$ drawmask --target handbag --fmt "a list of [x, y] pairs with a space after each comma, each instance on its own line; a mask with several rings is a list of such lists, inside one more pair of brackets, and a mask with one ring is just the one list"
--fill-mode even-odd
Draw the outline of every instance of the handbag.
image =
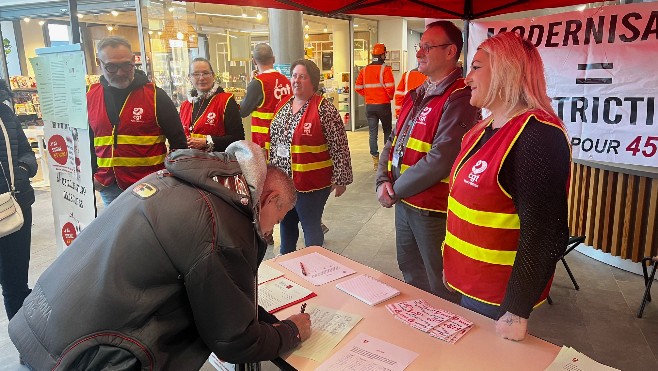
[[17, 231], [23, 226], [24, 221], [22, 211], [14, 195], [15, 192], [13, 187], [14, 181], [14, 176], [12, 156], [10, 147], [9, 138], [4, 124], [0, 118], [0, 125], [2, 128], [4, 134], [10, 175], [10, 180], [7, 179], [4, 167], [0, 160], [0, 168], [2, 169], [5, 180], [7, 183], [9, 191], [4, 193], [0, 194], [0, 238], [4, 237]]

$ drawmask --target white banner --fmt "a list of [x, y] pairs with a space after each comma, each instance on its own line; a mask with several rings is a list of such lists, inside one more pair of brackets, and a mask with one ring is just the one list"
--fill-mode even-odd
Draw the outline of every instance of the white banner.
[[552, 98], [554, 108], [567, 127], [573, 147], [573, 158], [578, 159], [658, 167], [658, 118], [656, 114], [656, 98], [658, 94], [658, 73], [655, 67], [658, 59], [658, 2], [603, 7], [534, 18], [488, 22], [473, 21], [469, 30], [468, 68], [479, 44], [489, 36], [505, 31], [514, 31], [533, 42], [539, 49], [544, 62], [548, 87], [548, 96]]
[[35, 72], [38, 90], [41, 99], [44, 122], [44, 130], [50, 181], [57, 249], [60, 254], [94, 218], [96, 213], [92, 174], [89, 133], [86, 110], [85, 75], [84, 57], [77, 44], [58, 48], [46, 48], [37, 50], [38, 56], [31, 59]]

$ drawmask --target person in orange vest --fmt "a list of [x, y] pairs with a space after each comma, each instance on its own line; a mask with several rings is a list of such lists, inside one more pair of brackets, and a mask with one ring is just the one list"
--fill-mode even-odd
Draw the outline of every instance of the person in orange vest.
[[556, 265], [566, 247], [569, 236], [567, 203], [571, 157], [569, 139], [564, 126], [554, 111], [546, 91], [543, 62], [535, 46], [512, 32], [504, 32], [484, 41], [477, 50], [466, 80], [472, 91], [470, 102], [474, 106], [486, 108], [492, 113], [478, 123], [463, 139], [461, 150], [451, 171], [446, 238], [443, 248], [445, 281], [449, 288], [463, 293], [462, 306], [497, 320], [496, 329], [499, 335], [510, 340], [521, 340], [527, 335], [527, 321], [534, 307], [544, 302], [548, 295]]
[[252, 141], [261, 146], [267, 155], [270, 145], [269, 130], [275, 109], [282, 97], [292, 94], [291, 85], [289, 79], [284, 75], [274, 69], [275, 58], [271, 47], [265, 43], [259, 43], [254, 47], [253, 54], [253, 62], [257, 67], [257, 74], [247, 87], [246, 95], [240, 103], [240, 116], [244, 118], [251, 114], [252, 116], [252, 125], [251, 129], [252, 137]]
[[149, 81], [145, 73], [135, 68], [135, 58], [130, 44], [124, 37], [110, 36], [99, 41], [97, 48], [97, 61], [103, 73], [99, 82], [91, 85], [87, 93], [87, 106], [91, 140], [94, 146], [92, 157], [92, 167], [94, 171], [94, 187], [99, 193], [106, 207], [132, 184], [151, 173], [164, 168], [163, 162], [168, 149], [164, 139], [168, 140], [170, 149], [178, 149], [187, 148], [187, 143], [181, 122], [175, 105], [165, 92]]
[[311, 60], [300, 59], [292, 63], [291, 68], [292, 95], [283, 98], [276, 109], [270, 132], [271, 142], [269, 157], [271, 164], [286, 172], [293, 180], [297, 193], [297, 202], [280, 223], [280, 232], [281, 240], [280, 253], [285, 254], [296, 250], [300, 222], [303, 230], [305, 246], [324, 245], [324, 235], [321, 224], [321, 220], [325, 205], [331, 192], [335, 191], [335, 197], [341, 196], [353, 179], [351, 161], [347, 138], [339, 112], [333, 104], [318, 94], [321, 71]]
[[395, 89], [395, 83], [391, 67], [385, 64], [385, 59], [386, 47], [383, 43], [378, 43], [373, 46], [372, 53], [373, 58], [371, 63], [360, 70], [355, 86], [356, 92], [365, 97], [366, 110], [366, 114], [369, 127], [369, 148], [373, 163], [373, 169], [376, 171], [379, 159], [379, 153], [377, 141], [379, 123], [381, 120], [384, 137], [384, 144], [388, 140], [392, 129], [392, 124], [391, 101], [394, 95]]
[[188, 99], [181, 104], [180, 115], [189, 148], [204, 150], [210, 152], [224, 152], [228, 145], [236, 141], [245, 139], [244, 129], [239, 112], [239, 108], [232, 94], [224, 92], [216, 80], [214, 71], [210, 63], [207, 59], [199, 57], [193, 60], [190, 66], [189, 78], [193, 86]]
[[458, 302], [459, 296], [447, 290], [442, 281], [443, 261], [441, 253], [441, 245], [445, 236], [448, 192], [448, 175], [459, 150], [461, 137], [477, 122], [477, 109], [469, 104], [470, 92], [462, 77], [462, 70], [457, 65], [463, 42], [461, 31], [450, 21], [439, 21], [430, 24], [423, 35], [416, 54], [420, 72], [428, 76], [427, 81], [406, 95], [393, 133], [383, 149], [376, 179], [378, 201], [385, 207], [395, 206], [396, 242], [398, 265], [407, 283], [448, 300]]
[[403, 100], [406, 94], [411, 90], [415, 89], [424, 83], [427, 78], [427, 76], [420, 72], [415, 68], [408, 71], [403, 74], [394, 94], [395, 114], [395, 119], [399, 118], [399, 115]]

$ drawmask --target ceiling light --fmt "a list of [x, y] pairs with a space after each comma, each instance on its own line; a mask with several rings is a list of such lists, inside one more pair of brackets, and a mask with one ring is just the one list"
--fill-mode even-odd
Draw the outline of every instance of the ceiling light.
[[359, 25], [355, 23], [354, 26], [355, 27], [359, 27]]
[[78, 12], [77, 16], [80, 20], [81, 19], [85, 16], [83, 14], [79, 13]]
[[329, 31], [328, 30], [327, 25], [325, 25], [323, 30], [325, 33]]
[[247, 14], [245, 10], [241, 8], [241, 12], [242, 12], [241, 16], [244, 18], [248, 17], [247, 16]]
[[150, 29], [148, 32], [149, 35], [152, 35], [153, 33], [152, 29], [151, 31]]
[[260, 12], [258, 12], [256, 18], [258, 20], [262, 20], [263, 17], [262, 16]]
[[41, 26], [42, 26], [46, 23], [44, 22], [46, 21], [42, 20], [37, 23]]
[[161, 33], [163, 32], [159, 31], [157, 32], [158, 36], [161, 36], [163, 34]]
[[119, 12], [118, 12], [114, 10], [113, 9], [110, 13], [115, 17], [119, 15]]
[[23, 17], [23, 21], [26, 23], [29, 23], [30, 22], [30, 18], [29, 17], [25, 17], [24, 19]]
[[307, 30], [310, 28], [308, 24], [308, 22], [306, 22], [304, 28]]
[[108, 31], [112, 31], [115, 29], [110, 25], [108, 25], [107, 28]]
[[173, 7], [169, 7], [171, 8], [168, 8], [169, 13], [170, 12], [174, 12], [175, 8]]
[[176, 35], [177, 39], [182, 40], [183, 40], [184, 36], [185, 35], [181, 32], [177, 32]]
[[307, 32], [304, 36], [305, 39], [309, 39], [309, 36]]

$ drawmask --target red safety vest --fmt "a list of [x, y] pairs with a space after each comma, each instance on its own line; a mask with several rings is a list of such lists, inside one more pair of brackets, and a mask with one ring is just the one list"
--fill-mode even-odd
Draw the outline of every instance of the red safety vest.
[[[460, 153], [451, 171], [451, 176], [446, 235], [443, 250], [445, 276], [449, 285], [468, 297], [493, 305], [499, 305], [503, 302], [515, 259], [520, 235], [520, 220], [512, 199], [499, 184], [498, 176], [507, 155], [532, 116], [542, 123], [556, 127], [563, 131], [568, 144], [567, 135], [562, 123], [558, 119], [539, 110], [530, 110], [511, 119], [475, 153], [467, 161], [463, 161], [483, 135], [485, 127], [492, 123], [481, 122], [464, 136]], [[536, 305], [540, 304], [547, 298], [552, 280], [551, 277]]]
[[390, 103], [394, 95], [395, 89], [395, 82], [391, 67], [384, 64], [378, 65], [369, 64], [360, 71], [355, 84], [355, 89], [357, 93], [365, 97], [365, 104], [385, 104]]
[[251, 129], [252, 135], [252, 141], [269, 151], [270, 143], [269, 128], [275, 112], [282, 98], [291, 94], [292, 92], [290, 81], [286, 76], [276, 71], [262, 73], [255, 77], [262, 85], [263, 101], [252, 114], [252, 125]]
[[[323, 98], [318, 95], [312, 95], [306, 110], [302, 116], [293, 133], [290, 151], [292, 176], [296, 190], [300, 192], [310, 192], [331, 186], [333, 171], [333, 162], [330, 156], [326, 138], [323, 133], [319, 113], [319, 108]], [[292, 95], [282, 99], [276, 110], [277, 113], [293, 97]]]
[[164, 168], [163, 164], [167, 150], [165, 143], [166, 139], [159, 127], [155, 111], [156, 90], [153, 83], [147, 83], [141, 88], [133, 90], [128, 96], [119, 113], [120, 123], [117, 128], [117, 142], [115, 147], [113, 127], [106, 111], [103, 86], [97, 83], [90, 86], [87, 96], [88, 120], [94, 134], [94, 145], [97, 158], [98, 169], [94, 175], [95, 179], [105, 186], [109, 186], [115, 181], [121, 189], [126, 189], [131, 185], [147, 175]]
[[[204, 138], [208, 135], [215, 136], [225, 136], [224, 116], [227, 104], [229, 100], [233, 95], [229, 93], [220, 93], [213, 95], [203, 113], [197, 119], [193, 125], [191, 125], [192, 118], [193, 104], [187, 100], [183, 102], [180, 108], [180, 115], [186, 137]], [[190, 126], [192, 126], [192, 130], [190, 132]]]
[[[430, 150], [442, 116], [444, 107], [451, 94], [466, 87], [465, 83], [463, 78], [458, 78], [442, 95], [433, 97], [417, 117], [403, 153], [400, 166], [400, 174], [402, 174], [409, 168], [425, 157]], [[420, 209], [445, 213], [447, 209], [447, 202], [449, 190], [448, 178], [446, 178], [421, 192], [401, 200], [403, 202]], [[393, 180], [392, 167], [392, 162], [397, 140], [401, 133], [403, 125], [412, 111], [413, 102], [409, 94], [405, 99], [400, 114], [400, 118], [397, 122], [395, 133], [388, 160], [388, 177]]]

